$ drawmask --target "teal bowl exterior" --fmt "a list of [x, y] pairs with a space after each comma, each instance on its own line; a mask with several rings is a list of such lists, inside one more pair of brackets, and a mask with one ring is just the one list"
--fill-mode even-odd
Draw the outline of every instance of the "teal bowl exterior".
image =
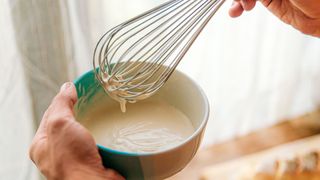
[[[160, 152], [152, 153], [145, 153], [141, 154], [135, 153], [128, 153], [110, 149], [100, 145], [97, 145], [102, 160], [105, 167], [113, 169], [117, 171], [128, 180], [157, 180], [164, 179], [173, 175], [182, 170], [190, 161], [194, 156], [199, 147], [201, 140], [203, 136], [209, 113], [209, 109], [207, 109], [206, 116], [201, 125], [192, 136], [183, 143], [177, 147]], [[93, 71], [89, 71], [74, 81], [77, 90], [78, 98], [78, 102], [76, 106], [80, 104], [86, 104], [98, 91], [104, 91], [97, 80]], [[203, 92], [200, 90], [202, 94], [205, 98], [204, 102], [206, 107], [209, 108], [208, 102]]]

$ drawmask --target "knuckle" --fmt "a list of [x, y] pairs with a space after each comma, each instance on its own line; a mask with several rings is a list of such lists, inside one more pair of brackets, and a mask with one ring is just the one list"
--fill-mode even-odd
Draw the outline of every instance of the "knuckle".
[[34, 154], [36, 147], [36, 146], [34, 142], [32, 142], [31, 146], [30, 146], [28, 154], [29, 154], [29, 158], [34, 162], [36, 162], [34, 160], [34, 156], [35, 152]]
[[54, 133], [62, 129], [68, 124], [68, 120], [65, 118], [57, 118], [50, 120], [48, 124], [48, 128], [50, 133]]
[[37, 140], [39, 141], [33, 141], [29, 149], [29, 156], [32, 161], [38, 166], [43, 158], [45, 157], [46, 150], [44, 144], [40, 141], [42, 140]]

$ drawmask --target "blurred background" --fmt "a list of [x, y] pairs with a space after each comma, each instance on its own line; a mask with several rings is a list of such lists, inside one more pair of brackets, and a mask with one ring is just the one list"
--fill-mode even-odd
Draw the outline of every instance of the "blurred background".
[[[180, 64], [179, 69], [185, 72], [200, 84], [209, 98], [212, 111], [203, 144], [205, 148], [267, 128], [279, 123], [286, 119], [294, 118], [316, 110], [320, 104], [320, 39], [304, 35], [275, 18], [260, 4], [250, 13], [246, 13], [238, 19], [231, 19], [227, 14], [231, 1], [227, 1], [209, 24]], [[28, 157], [28, 147], [44, 112], [63, 83], [74, 79], [78, 76], [92, 68], [92, 56], [95, 45], [104, 32], [123, 21], [159, 4], [166, 0], [67, 0], [0, 0], [0, 75], [1, 79], [0, 88], [0, 179], [37, 180], [40, 176]]]

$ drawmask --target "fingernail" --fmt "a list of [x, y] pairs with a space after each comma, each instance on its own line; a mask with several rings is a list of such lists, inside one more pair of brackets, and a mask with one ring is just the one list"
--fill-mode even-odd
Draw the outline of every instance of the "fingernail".
[[60, 92], [64, 91], [70, 88], [72, 84], [70, 83], [72, 82], [67, 82], [63, 84], [60, 89]]

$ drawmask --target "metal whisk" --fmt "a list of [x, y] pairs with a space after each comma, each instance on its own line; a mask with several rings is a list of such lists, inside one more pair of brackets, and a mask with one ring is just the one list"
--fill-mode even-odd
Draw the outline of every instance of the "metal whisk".
[[104, 87], [106, 92], [117, 100], [122, 100], [132, 102], [146, 98], [152, 95], [164, 85], [188, 50], [211, 18], [226, 0], [171, 0], [134, 18], [115, 27], [103, 35], [96, 47], [94, 53], [93, 65], [96, 70], [96, 77]]

